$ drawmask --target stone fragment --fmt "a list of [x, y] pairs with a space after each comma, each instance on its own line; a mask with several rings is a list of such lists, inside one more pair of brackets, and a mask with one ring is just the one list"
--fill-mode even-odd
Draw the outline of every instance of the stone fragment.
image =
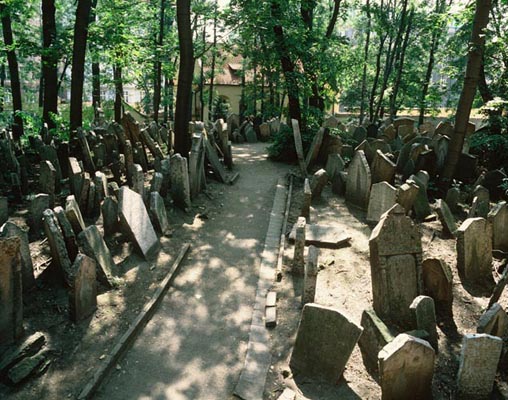
[[76, 200], [74, 195], [69, 195], [66, 199], [65, 210], [66, 216], [70, 223], [75, 234], [78, 235], [81, 231], [85, 229], [85, 224], [78, 204]]
[[[335, 248], [348, 242], [351, 240], [351, 236], [347, 235], [340, 227], [332, 225], [328, 225], [306, 224], [305, 245], [313, 245], [317, 247], [328, 247]], [[289, 236], [290, 241], [295, 241], [296, 235], [297, 224], [295, 224], [292, 229]]]
[[497, 368], [501, 353], [503, 344], [502, 338], [485, 334], [466, 334], [463, 338], [457, 382], [457, 390], [456, 399], [461, 400], [478, 400], [489, 399], [492, 391]]
[[13, 342], [20, 337], [23, 332], [23, 305], [22, 282], [22, 266], [20, 248], [21, 240], [15, 236], [11, 238], [0, 239], [0, 345], [9, 344]]
[[73, 268], [75, 271], [74, 281], [69, 294], [70, 316], [73, 321], [78, 322], [88, 317], [93, 314], [97, 307], [97, 301], [96, 264], [93, 259], [80, 253], [75, 259]]
[[32, 259], [30, 252], [28, 236], [27, 232], [12, 222], [7, 222], [0, 227], [0, 238], [12, 238], [17, 237], [20, 241], [20, 252], [22, 268], [22, 282], [23, 292], [25, 293], [34, 288], [35, 282]]
[[374, 157], [371, 168], [372, 172], [372, 182], [373, 184], [384, 181], [392, 184], [395, 174], [396, 166], [381, 150], [377, 150]]
[[436, 326], [436, 318], [435, 307], [433, 299], [428, 296], [420, 295], [415, 298], [410, 306], [410, 309], [413, 315], [413, 327], [417, 330], [425, 330], [428, 334], [428, 341], [437, 353], [438, 350], [438, 338]]
[[152, 225], [141, 195], [124, 186], [120, 188], [118, 210], [121, 227], [134, 243], [145, 259], [150, 259], [156, 256], [160, 248], [160, 244]]
[[305, 236], [306, 226], [306, 219], [303, 217], [299, 217], [295, 225], [295, 242], [293, 259], [292, 266], [292, 270], [294, 274], [299, 275], [304, 275], [305, 269], [305, 265], [304, 254], [306, 235]]
[[382, 393], [382, 400], [399, 400], [403, 399], [422, 400], [427, 400], [432, 398], [432, 381], [434, 370], [434, 366], [435, 352], [428, 342], [418, 338], [405, 334], [400, 334], [380, 351], [378, 357], [380, 382]]
[[346, 187], [346, 200], [353, 205], [363, 209], [367, 209], [370, 195], [371, 183], [371, 172], [366, 158], [364, 152], [360, 150], [361, 151], [356, 152], [349, 166]]
[[369, 202], [367, 214], [367, 221], [376, 223], [380, 220], [382, 215], [387, 211], [393, 207], [396, 202], [397, 194], [397, 189], [388, 183], [386, 182], [380, 182], [372, 185]]
[[478, 284], [484, 286], [486, 290], [490, 291], [493, 287], [494, 283], [492, 275], [492, 228], [488, 222], [482, 218], [472, 218], [464, 221], [457, 231], [457, 241], [456, 245], [457, 253], [457, 267], [460, 275], [464, 282], [473, 285]]
[[42, 347], [46, 342], [45, 336], [40, 332], [36, 332], [23, 341], [22, 343], [16, 346], [12, 346], [7, 349], [2, 355], [0, 359], [0, 374], [3, 375], [13, 366], [20, 361], [25, 358], [33, 355], [37, 353]]
[[321, 197], [321, 194], [326, 185], [328, 181], [328, 176], [325, 169], [319, 169], [313, 176], [311, 180], [310, 185], [312, 195], [312, 199], [317, 199]]
[[313, 303], [314, 301], [316, 289], [318, 270], [318, 263], [319, 249], [312, 245], [308, 249], [307, 261], [305, 265], [304, 284], [304, 288], [302, 296], [302, 304]]
[[118, 201], [114, 198], [108, 195], [104, 200], [101, 206], [101, 210], [103, 222], [103, 228], [105, 236], [110, 236], [119, 230], [118, 205]]
[[378, 372], [378, 354], [381, 349], [393, 340], [393, 336], [388, 328], [384, 323], [377, 315], [373, 309], [363, 310], [361, 321], [361, 325], [364, 329], [359, 341], [359, 345], [364, 363], [368, 371], [374, 372]]
[[50, 206], [53, 206], [55, 199], [55, 194], [56, 190], [55, 186], [56, 176], [56, 169], [50, 161], [45, 160], [41, 162], [40, 166], [39, 185], [41, 192], [48, 194], [50, 202]]
[[483, 313], [479, 320], [477, 328], [477, 333], [483, 333], [499, 337], [505, 339], [507, 335], [508, 323], [508, 317], [505, 311], [501, 305], [495, 302], [488, 310]]
[[191, 208], [190, 185], [187, 164], [187, 159], [177, 153], [171, 157], [170, 179], [171, 185], [171, 195], [175, 205], [185, 210]]
[[342, 375], [348, 360], [355, 346], [359, 339], [363, 329], [354, 323], [336, 309], [319, 305], [314, 303], [304, 305], [295, 344], [290, 361], [290, 366], [293, 372], [320, 381], [324, 381], [334, 385]]
[[[110, 251], [105, 242], [96, 225], [91, 225], [81, 232], [78, 236], [78, 243], [82, 252], [87, 256], [93, 259], [97, 264], [97, 279], [105, 285], [109, 287], [114, 287], [114, 278], [115, 264], [111, 255]], [[75, 264], [76, 266], [81, 264]]]
[[312, 197], [312, 193], [309, 182], [308, 178], [305, 178], [304, 185], [303, 199], [301, 212], [299, 216], [306, 218], [307, 221], [310, 221], [310, 209]]
[[447, 237], [453, 237], [457, 229], [456, 223], [455, 219], [448, 206], [446, 202], [439, 198], [436, 203], [436, 210], [437, 214], [442, 226], [443, 230], [443, 234]]
[[7, 376], [9, 382], [13, 385], [18, 385], [24, 381], [33, 374], [40, 370], [41, 366], [46, 362], [47, 358], [47, 354], [43, 351], [35, 355], [28, 357], [24, 359], [18, 363], [8, 371]]
[[385, 213], [372, 232], [369, 241], [373, 299], [373, 305], [376, 312], [381, 318], [393, 321], [404, 326], [410, 325], [412, 319], [409, 307], [415, 297], [422, 293], [421, 269], [422, 255], [421, 237], [418, 227], [410, 218], [406, 216], [404, 208], [397, 204]]
[[166, 211], [165, 205], [163, 199], [158, 192], [152, 192], [150, 195], [150, 213], [155, 229], [163, 235], [167, 233], [169, 229], [169, 224]]
[[430, 258], [423, 261], [422, 266], [422, 273], [424, 289], [424, 293], [432, 298], [434, 301], [436, 309], [436, 313], [439, 315], [448, 317], [452, 315], [453, 293], [452, 289], [453, 281], [452, 273], [450, 267], [442, 260], [434, 258]]
[[491, 223], [492, 227], [492, 245], [493, 249], [508, 252], [508, 205], [505, 201], [501, 201], [493, 207], [493, 208], [489, 213], [487, 219]]

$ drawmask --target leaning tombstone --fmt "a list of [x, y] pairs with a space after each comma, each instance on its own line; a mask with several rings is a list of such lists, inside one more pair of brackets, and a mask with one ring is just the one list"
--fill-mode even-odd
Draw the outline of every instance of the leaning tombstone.
[[66, 215], [76, 235], [80, 233], [81, 231], [85, 229], [85, 224], [78, 204], [76, 200], [74, 195], [70, 195], [66, 197], [65, 211]]
[[373, 309], [363, 310], [361, 321], [361, 325], [364, 329], [359, 341], [359, 345], [364, 363], [368, 371], [377, 372], [378, 370], [378, 354], [380, 350], [394, 339], [393, 335], [385, 324], [377, 315]]
[[505, 311], [501, 305], [495, 302], [490, 308], [483, 313], [478, 322], [477, 331], [479, 333], [483, 333], [499, 337], [503, 339], [507, 338], [508, 321], [508, 317]]
[[451, 269], [443, 260], [434, 258], [428, 258], [422, 262], [422, 274], [424, 290], [424, 293], [429, 296], [434, 300], [437, 316], [449, 317], [452, 315], [453, 295], [453, 277]]
[[361, 150], [356, 152], [349, 166], [346, 187], [346, 200], [353, 205], [363, 209], [367, 209], [370, 195], [371, 185], [371, 172], [366, 158], [364, 152]]
[[501, 338], [485, 334], [466, 334], [463, 338], [457, 382], [457, 387], [456, 400], [472, 400], [489, 399], [492, 392], [498, 364], [502, 350], [503, 342]]
[[320, 169], [313, 175], [310, 184], [312, 196], [313, 200], [321, 197], [321, 194], [326, 185], [328, 181], [328, 176], [326, 170], [322, 169]]
[[327, 307], [313, 303], [304, 305], [295, 344], [290, 361], [290, 366], [294, 373], [310, 378], [334, 384], [342, 375], [348, 360], [355, 346], [359, 339], [363, 329], [334, 308]]
[[373, 299], [373, 305], [376, 312], [381, 318], [390, 320], [406, 326], [411, 324], [411, 316], [409, 307], [415, 297], [422, 293], [421, 269], [422, 255], [421, 237], [418, 227], [410, 218], [406, 216], [404, 208], [397, 204], [384, 214], [372, 232], [369, 241]]
[[415, 181], [408, 180], [397, 189], [397, 203], [401, 205], [405, 210], [406, 214], [410, 214], [409, 213], [413, 207], [415, 201], [419, 191], [419, 187], [413, 182]]
[[169, 229], [169, 225], [165, 205], [163, 199], [158, 192], [152, 192], [150, 195], [150, 215], [152, 216], [152, 220], [156, 229], [163, 235], [167, 233]]
[[451, 212], [455, 213], [459, 211], [459, 209], [460, 189], [456, 187], [451, 187], [447, 192], [445, 199], [445, 201]]
[[379, 366], [379, 374], [382, 393], [382, 400], [410, 399], [415, 400], [427, 400], [432, 398], [432, 380], [434, 372], [434, 368], [435, 352], [428, 342], [418, 338], [405, 334], [400, 334], [380, 351], [378, 356]]
[[93, 259], [80, 253], [77, 256], [74, 262], [73, 268], [75, 271], [75, 275], [73, 278], [73, 284], [69, 292], [69, 308], [71, 319], [77, 323], [93, 314], [97, 307], [97, 299], [96, 264]]
[[492, 227], [492, 245], [493, 249], [508, 252], [508, 206], [506, 202], [502, 201], [495, 205], [493, 209], [489, 213], [487, 219], [491, 223]]
[[103, 228], [105, 236], [110, 236], [117, 232], [119, 228], [118, 208], [118, 204], [117, 200], [110, 196], [107, 196], [104, 200], [101, 206], [101, 210], [103, 222]]
[[410, 306], [410, 309], [413, 315], [413, 328], [417, 330], [425, 330], [428, 334], [428, 341], [437, 353], [438, 350], [438, 338], [436, 326], [436, 318], [434, 300], [430, 297], [421, 295], [416, 297]]
[[395, 174], [396, 166], [382, 151], [378, 149], [374, 157], [371, 168], [372, 172], [372, 183], [374, 184], [380, 182], [385, 181], [392, 184]]
[[442, 226], [444, 236], [449, 237], [454, 237], [457, 228], [455, 219], [448, 206], [446, 202], [439, 198], [436, 203], [436, 210], [437, 214]]
[[50, 161], [45, 160], [41, 162], [40, 167], [39, 185], [41, 192], [48, 194], [50, 197], [50, 206], [53, 206], [55, 199], [55, 190], [56, 174], [56, 170]]
[[23, 305], [22, 282], [22, 266], [20, 250], [20, 239], [13, 236], [12, 238], [0, 239], [0, 337], [0, 345], [9, 344], [13, 342], [21, 336], [23, 332]]

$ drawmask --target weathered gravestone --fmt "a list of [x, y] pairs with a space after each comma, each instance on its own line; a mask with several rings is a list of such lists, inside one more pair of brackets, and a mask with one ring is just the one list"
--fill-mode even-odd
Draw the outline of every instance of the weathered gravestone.
[[142, 167], [138, 164], [134, 164], [132, 168], [131, 174], [132, 184], [132, 189], [143, 197], [144, 197], [144, 173]]
[[446, 202], [439, 198], [436, 203], [436, 210], [437, 214], [442, 226], [443, 230], [443, 234], [447, 237], [453, 237], [457, 229], [456, 223], [455, 219], [448, 206]]
[[408, 180], [398, 188], [397, 193], [397, 203], [401, 205], [405, 209], [406, 215], [410, 212], [413, 206], [419, 191], [419, 187], [413, 182], [415, 181]]
[[429, 296], [434, 300], [435, 305], [438, 316], [444, 316], [448, 317], [452, 315], [453, 293], [452, 289], [453, 281], [453, 276], [450, 268], [443, 260], [432, 258], [430, 258], [423, 261], [422, 266], [422, 270], [424, 293]]
[[457, 253], [457, 268], [464, 282], [473, 285], [481, 285], [485, 287], [487, 291], [491, 290], [494, 284], [492, 273], [492, 227], [484, 218], [471, 218], [464, 221], [457, 231], [457, 241], [456, 245]]
[[380, 182], [372, 185], [372, 188], [370, 193], [370, 197], [367, 214], [367, 221], [376, 223], [380, 220], [382, 215], [387, 211], [393, 207], [396, 202], [397, 194], [397, 189], [388, 183], [386, 182]]
[[300, 216], [306, 218], [307, 221], [310, 221], [310, 209], [312, 197], [312, 192], [310, 186], [310, 184], [308, 178], [305, 178], [304, 184], [303, 199], [301, 211]]
[[81, 232], [78, 236], [78, 241], [81, 251], [86, 255], [94, 260], [97, 264], [97, 277], [103, 284], [109, 287], [113, 287], [115, 283], [113, 273], [115, 268], [115, 264], [111, 255], [110, 251], [105, 242], [96, 225], [91, 225]]
[[76, 236], [72, 227], [69, 221], [66, 216], [65, 212], [61, 206], [56, 206], [53, 210], [64, 239], [70, 261], [73, 263], [78, 252], [76, 241]]
[[428, 180], [424, 178], [423, 180], [421, 175], [411, 175], [410, 180], [414, 181], [417, 186], [418, 186], [419, 190], [415, 200], [413, 204], [413, 208], [417, 219], [422, 220], [433, 213], [429, 203], [427, 192], [427, 188]]
[[56, 174], [56, 170], [50, 161], [43, 160], [40, 165], [39, 185], [41, 192], [48, 194], [50, 197], [50, 206], [53, 206], [55, 199], [55, 188]]
[[150, 215], [152, 216], [152, 220], [156, 229], [163, 235], [167, 233], [169, 229], [169, 224], [166, 211], [165, 205], [163, 199], [158, 192], [152, 192], [150, 195]]
[[201, 191], [204, 187], [205, 183], [204, 172], [204, 162], [205, 158], [203, 136], [202, 134], [194, 134], [192, 140], [191, 150], [189, 154], [189, 182], [190, 186], [191, 198], [195, 198]]
[[328, 157], [325, 169], [328, 175], [330, 181], [332, 185], [332, 192], [336, 193], [337, 186], [340, 185], [339, 181], [341, 180], [340, 173], [344, 171], [345, 163], [340, 154], [334, 153], [336, 154], [329, 154]]
[[97, 307], [97, 301], [96, 264], [92, 258], [82, 254], [78, 254], [74, 262], [73, 268], [75, 271], [75, 275], [73, 278], [73, 284], [69, 292], [69, 308], [71, 319], [77, 322], [82, 320], [92, 315]]
[[35, 282], [32, 259], [30, 252], [28, 236], [27, 232], [12, 222], [7, 222], [0, 227], [0, 238], [20, 238], [20, 244], [21, 268], [23, 290], [25, 293], [35, 286]]
[[421, 269], [422, 257], [421, 236], [418, 228], [406, 214], [404, 208], [397, 204], [387, 211], [372, 232], [369, 240], [370, 256], [374, 309], [381, 318], [390, 320], [405, 327], [411, 324], [411, 316], [409, 307], [415, 297], [422, 293]]
[[502, 349], [503, 343], [502, 339], [498, 337], [485, 334], [466, 334], [463, 338], [457, 382], [457, 387], [456, 400], [485, 400], [490, 398], [493, 387], [496, 372]]
[[425, 330], [428, 334], [429, 342], [436, 352], [438, 351], [438, 338], [436, 326], [436, 318], [434, 300], [428, 296], [420, 295], [414, 299], [410, 306], [411, 313], [413, 314], [413, 328], [417, 330]]
[[320, 128], [314, 137], [308, 152], [306, 156], [305, 162], [307, 169], [311, 166], [317, 158], [322, 144], [325, 131], [325, 129], [324, 128]]
[[124, 186], [120, 188], [118, 210], [120, 221], [122, 228], [134, 243], [145, 259], [149, 259], [155, 257], [160, 248], [160, 244], [152, 225], [141, 195]]
[[304, 259], [305, 241], [306, 219], [303, 217], [299, 217], [296, 223], [296, 227], [295, 242], [293, 259], [292, 268], [293, 273], [297, 275], [304, 275], [305, 269], [305, 261]]
[[305, 264], [304, 287], [302, 298], [302, 304], [313, 303], [314, 301], [316, 289], [318, 270], [318, 262], [319, 250], [316, 246], [311, 245], [308, 250], [308, 254], [307, 261]]
[[41, 193], [36, 195], [32, 200], [30, 206], [30, 224], [31, 230], [38, 234], [41, 227], [42, 223], [43, 212], [50, 207], [50, 199], [49, 194]]
[[460, 189], [456, 187], [451, 187], [447, 192], [445, 199], [445, 201], [449, 208], [451, 212], [455, 213], [459, 211]]
[[310, 184], [310, 186], [312, 194], [312, 199], [316, 199], [321, 197], [321, 194], [326, 185], [328, 181], [328, 175], [325, 169], [320, 169], [313, 175]]
[[119, 228], [118, 207], [118, 201], [114, 198], [108, 195], [104, 200], [101, 206], [101, 210], [103, 222], [103, 228], [105, 236], [110, 236], [117, 232]]
[[367, 209], [370, 196], [371, 184], [371, 172], [366, 158], [364, 152], [360, 150], [356, 152], [349, 166], [346, 187], [346, 200], [353, 205], [363, 209]]
[[187, 163], [187, 159], [183, 157], [178, 153], [171, 157], [170, 179], [171, 185], [171, 196], [175, 204], [179, 207], [185, 210], [191, 208], [190, 185]]
[[419, 400], [427, 400], [432, 398], [432, 381], [434, 370], [434, 366], [435, 352], [428, 342], [418, 338], [405, 334], [401, 334], [383, 348], [378, 354], [380, 383], [382, 391], [382, 400], [400, 400], [404, 399]]
[[374, 372], [378, 372], [378, 354], [380, 350], [394, 339], [393, 335], [385, 324], [377, 315], [373, 309], [363, 310], [361, 321], [361, 325], [364, 329], [359, 341], [359, 345], [364, 363], [368, 371]]
[[392, 184], [395, 174], [396, 165], [380, 150], [377, 150], [372, 163], [372, 182], [373, 184], [385, 181]]
[[78, 235], [81, 231], [85, 229], [85, 224], [78, 204], [76, 200], [74, 195], [70, 195], [66, 197], [65, 211], [66, 215], [73, 229], [75, 234]]
[[355, 141], [358, 144], [365, 140], [367, 136], [367, 131], [364, 127], [360, 126], [358, 127], [356, 127], [353, 132], [353, 138]]
[[508, 323], [508, 317], [505, 311], [501, 305], [495, 302], [490, 308], [483, 313], [478, 322], [477, 331], [479, 333], [483, 333], [499, 337], [505, 339], [507, 335]]
[[335, 384], [342, 374], [349, 358], [355, 346], [359, 339], [363, 329], [354, 323], [336, 309], [310, 303], [304, 306], [295, 344], [291, 357], [290, 366], [295, 373], [317, 380]]
[[492, 227], [492, 245], [493, 249], [508, 252], [508, 204], [504, 201], [502, 201], [494, 206], [494, 207], [489, 213], [487, 219], [491, 223]]
[[22, 281], [22, 267], [20, 251], [20, 239], [14, 237], [6, 239], [0, 239], [0, 345], [9, 344], [19, 338], [23, 332], [23, 324], [22, 326], [23, 314]]

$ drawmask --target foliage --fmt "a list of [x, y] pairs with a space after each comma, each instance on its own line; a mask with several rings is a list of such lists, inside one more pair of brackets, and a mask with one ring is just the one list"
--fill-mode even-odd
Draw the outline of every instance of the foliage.
[[294, 138], [292, 130], [285, 124], [281, 124], [279, 132], [272, 134], [272, 142], [267, 149], [269, 158], [275, 161], [283, 161], [287, 162], [296, 160], [296, 152], [294, 142]]

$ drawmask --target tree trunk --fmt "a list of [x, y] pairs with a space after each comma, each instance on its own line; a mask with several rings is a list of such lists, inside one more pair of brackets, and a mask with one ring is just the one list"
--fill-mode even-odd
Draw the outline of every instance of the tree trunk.
[[123, 104], [122, 106], [123, 91], [122, 68], [120, 65], [113, 66], [113, 70], [115, 89], [114, 115], [115, 121], [121, 124]]
[[364, 57], [362, 77], [361, 95], [360, 106], [360, 110], [359, 123], [362, 124], [364, 118], [365, 110], [365, 99], [367, 79], [367, 67], [369, 48], [370, 44], [371, 26], [370, 0], [366, 0], [367, 27], [367, 33], [366, 40], [364, 48]]
[[208, 118], [211, 122], [213, 113], [213, 106], [214, 82], [215, 74], [217, 42], [217, 14], [218, 16], [217, 9], [217, 0], [215, 3], [215, 11], [213, 27], [213, 36], [212, 57], [210, 75], [209, 95], [208, 102]]
[[19, 141], [24, 132], [23, 131], [23, 120], [19, 114], [22, 110], [22, 103], [21, 88], [19, 74], [19, 70], [17, 58], [14, 48], [14, 43], [10, 15], [10, 11], [3, 1], [0, 5], [0, 10], [2, 25], [4, 44], [7, 49], [7, 56], [11, 86], [11, 90], [13, 107], [13, 117], [14, 121], [12, 127], [14, 140]]
[[476, 91], [482, 63], [483, 53], [485, 45], [485, 35], [484, 31], [489, 21], [489, 14], [491, 7], [491, 0], [476, 0], [476, 8], [473, 23], [473, 29], [469, 47], [468, 58], [463, 87], [456, 112], [454, 131], [452, 135], [441, 179], [441, 185], [445, 188], [449, 186], [454, 175], [462, 149], [472, 106]]
[[0, 98], [0, 112], [4, 112], [5, 94], [5, 83], [6, 75], [5, 64], [2, 62], [0, 69], [0, 85], [2, 89], [2, 90]]
[[74, 29], [73, 57], [72, 62], [71, 90], [70, 111], [70, 125], [71, 131], [82, 126], [83, 102], [84, 65], [85, 65], [86, 46], [88, 34], [88, 29], [91, 7], [91, 0], [79, 0], [76, 11], [76, 17]]
[[191, 0], [177, 0], [176, 4], [177, 10], [177, 21], [179, 42], [180, 56], [175, 117], [175, 153], [180, 153], [183, 157], [187, 157], [190, 149], [191, 139], [188, 130], [188, 125], [191, 119], [192, 83], [194, 66], [193, 45], [190, 14]]
[[159, 25], [159, 32], [156, 44], [157, 51], [156, 52], [155, 70], [154, 83], [154, 94], [153, 98], [154, 116], [154, 120], [158, 123], [159, 106], [160, 108], [162, 85], [162, 63], [161, 59], [162, 55], [162, 48], [164, 39], [165, 15], [165, 0], [161, 0], [160, 4]]
[[42, 30], [43, 34], [42, 65], [42, 72], [44, 83], [43, 106], [43, 122], [46, 123], [49, 129], [54, 129], [56, 126], [51, 114], [57, 114], [58, 100], [57, 83], [58, 85], [58, 73], [57, 69], [58, 55], [55, 46], [57, 32], [56, 31], [55, 12], [56, 14], [55, 4], [55, 0], [42, 0]]
[[[101, 96], [100, 73], [100, 64], [98, 58], [94, 59], [93, 50], [95, 50], [93, 45], [89, 45], [92, 55], [92, 62], [91, 66], [92, 72], [92, 103], [95, 114], [96, 110], [101, 107]], [[97, 0], [92, 0], [92, 7], [90, 13], [90, 23], [94, 23], [96, 20], [96, 12]]]
[[[200, 74], [199, 87], [200, 115], [200, 120], [204, 122], [204, 83], [205, 85], [204, 78], [204, 62], [205, 58], [204, 53], [201, 57]], [[203, 45], [206, 46], [206, 20], [204, 20], [203, 23], [202, 37]]]

